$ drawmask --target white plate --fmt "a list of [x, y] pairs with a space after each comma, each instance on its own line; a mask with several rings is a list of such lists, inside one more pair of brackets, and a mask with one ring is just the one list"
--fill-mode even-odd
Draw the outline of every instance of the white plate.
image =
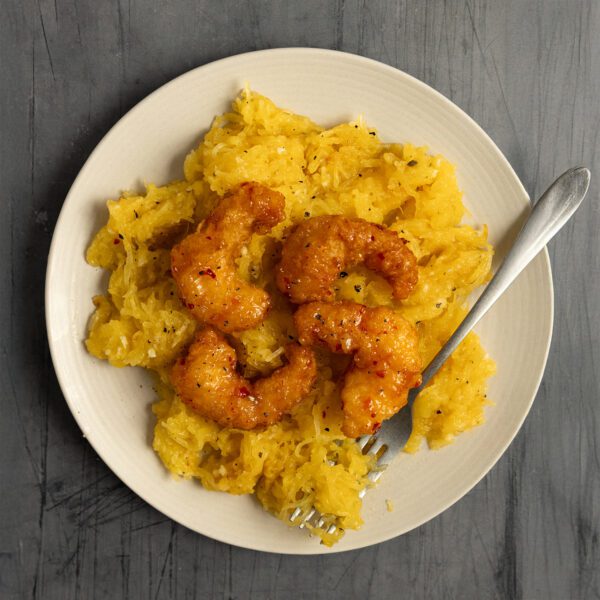
[[[226, 110], [245, 82], [283, 107], [307, 115], [320, 124], [331, 125], [363, 114], [369, 125], [377, 128], [384, 140], [421, 143], [455, 163], [465, 202], [478, 222], [489, 224], [491, 242], [503, 249], [514, 232], [514, 225], [529, 209], [528, 196], [513, 170], [493, 142], [465, 113], [430, 87], [389, 66], [353, 55], [318, 49], [283, 49], [254, 52], [221, 60], [194, 70], [166, 84], [135, 107], [112, 128], [86, 162], [66, 198], [53, 237], [46, 279], [46, 316], [51, 353], [62, 390], [82, 431], [101, 457], [120, 479], [155, 508], [198, 533], [239, 546], [272, 552], [306, 554], [332, 552], [301, 531], [289, 528], [265, 512], [253, 498], [205, 491], [197, 482], [172, 480], [151, 448], [152, 415], [149, 408], [154, 396], [147, 374], [139, 369], [116, 369], [88, 355], [83, 344], [93, 295], [104, 290], [106, 278], [85, 263], [84, 254], [91, 238], [107, 217], [104, 201], [145, 182], [163, 183], [180, 176], [184, 155], [197, 144], [215, 116]], [[381, 480], [381, 484], [367, 495], [363, 512], [365, 524], [359, 532], [349, 532], [332, 551], [345, 551], [384, 541], [410, 530], [439, 514], [469, 491], [496, 462], [516, 434], [528, 412], [539, 385], [547, 357], [552, 330], [553, 294], [549, 258], [545, 251], [539, 255], [478, 327], [484, 345], [498, 364], [498, 375], [492, 379], [489, 394], [498, 404], [487, 410], [487, 424], [461, 436], [454, 445], [436, 452], [424, 450], [415, 456], [400, 456]], [[394, 512], [386, 512], [385, 499], [393, 500]]]

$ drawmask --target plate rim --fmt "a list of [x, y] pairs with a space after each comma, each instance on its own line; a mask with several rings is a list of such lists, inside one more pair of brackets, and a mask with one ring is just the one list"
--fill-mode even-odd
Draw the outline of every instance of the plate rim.
[[207, 538], [246, 549], [282, 555], [314, 555], [347, 552], [379, 544], [403, 535], [436, 518], [461, 499], [468, 495], [496, 465], [520, 431], [539, 392], [539, 388], [545, 372], [553, 336], [554, 322], [554, 282], [549, 254], [546, 247], [537, 255], [543, 257], [544, 272], [548, 277], [548, 334], [543, 351], [542, 367], [534, 383], [532, 394], [515, 429], [498, 451], [489, 465], [485, 467], [466, 491], [459, 492], [449, 500], [436, 512], [415, 522], [411, 527], [381, 536], [374, 542], [339, 548], [327, 548], [319, 544], [307, 545], [305, 551], [282, 551], [262, 546], [259, 539], [255, 546], [233, 541], [226, 535], [206, 534], [191, 526], [184, 523], [168, 509], [158, 507], [154, 501], [127, 482], [112, 461], [107, 461], [97, 447], [93, 436], [88, 437], [75, 400], [67, 394], [67, 374], [62, 369], [58, 354], [51, 314], [53, 310], [51, 291], [54, 274], [59, 266], [56, 262], [56, 250], [68, 205], [72, 202], [77, 185], [89, 165], [115, 132], [119, 128], [148, 102], [166, 88], [177, 84], [201, 71], [208, 72], [226, 63], [238, 61], [248, 57], [275, 54], [293, 53], [316, 56], [341, 57], [388, 72], [395, 77], [403, 78], [440, 100], [447, 108], [470, 122], [511, 176], [522, 192], [524, 202], [523, 207], [531, 210], [531, 200], [517, 173], [491, 137], [469, 114], [433, 87], [400, 69], [374, 59], [350, 52], [321, 48], [291, 46], [250, 51], [227, 56], [195, 67], [167, 81], [140, 100], [116, 121], [101, 138], [83, 164], [68, 191], [55, 224], [48, 254], [45, 281], [45, 318], [47, 339], [53, 367], [63, 396], [83, 436], [92, 447], [97, 455], [122, 483], [156, 510], [179, 524]]

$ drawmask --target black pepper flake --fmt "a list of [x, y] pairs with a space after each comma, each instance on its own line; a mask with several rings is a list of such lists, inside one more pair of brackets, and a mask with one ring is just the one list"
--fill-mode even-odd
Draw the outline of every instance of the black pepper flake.
[[412, 167], [417, 165], [419, 163], [415, 160], [410, 160], [407, 164], [407, 166]]
[[304, 214], [305, 217], [310, 217], [310, 213], [309, 211], [305, 211]]
[[124, 239], [123, 235], [119, 233], [118, 236], [122, 241]]
[[343, 271], [339, 273], [339, 277], [342, 278], [346, 278], [348, 275], [348, 273], [344, 271]]
[[139, 215], [135, 209], [134, 212], [133, 210], [136, 219], [139, 218]]
[[442, 414], [442, 411], [438, 409], [437, 411], [436, 409], [436, 414]]
[[326, 426], [325, 431], [329, 432], [331, 430], [329, 429], [331, 428], [327, 427]]
[[436, 308], [440, 308], [441, 306], [441, 302], [435, 304]]
[[369, 135], [374, 136], [376, 135], [376, 132], [375, 131], [371, 131], [370, 133], [369, 131]]
[[165, 326], [163, 329], [163, 332], [167, 333], [167, 329]]
[[361, 285], [357, 285], [359, 284], [355, 285], [354, 284], [354, 288], [357, 293], [361, 292], [362, 288]]

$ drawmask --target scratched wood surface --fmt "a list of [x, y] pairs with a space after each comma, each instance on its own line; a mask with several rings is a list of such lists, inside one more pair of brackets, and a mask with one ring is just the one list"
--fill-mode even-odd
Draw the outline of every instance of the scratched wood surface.
[[[284, 2], [224, 0], [150, 1], [6, 0], [0, 1], [0, 411], [0, 598], [78, 599], [83, 598], [476, 598], [600, 598], [600, 273], [598, 187], [600, 175], [600, 5], [596, 0], [428, 1], [355, 0]], [[407, 535], [375, 547], [325, 558], [276, 556], [231, 547], [190, 532], [147, 506], [109, 471], [81, 435], [63, 399], [48, 354], [43, 311], [44, 272], [53, 227], [70, 184], [94, 146], [121, 115], [155, 88], [193, 67], [242, 51], [280, 46], [317, 46], [354, 52], [394, 65], [432, 85], [472, 115], [500, 146], [534, 197], [568, 166], [589, 165], [596, 177], [586, 204], [550, 247], [555, 279], [556, 305], [555, 333], [547, 370], [535, 405], [519, 435], [500, 462], [471, 493], [444, 514]]]

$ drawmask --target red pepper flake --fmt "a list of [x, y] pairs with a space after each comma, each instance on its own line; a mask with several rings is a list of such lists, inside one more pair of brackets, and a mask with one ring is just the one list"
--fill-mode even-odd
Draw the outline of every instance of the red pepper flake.
[[326, 411], [322, 411], [322, 418], [325, 419], [327, 415]]
[[384, 378], [385, 376], [385, 372], [380, 370], [381, 371], [376, 371], [375, 374], [380, 378]]
[[181, 366], [185, 365], [186, 361], [186, 359], [185, 358], [181, 358], [179, 361], [179, 363]]
[[205, 271], [205, 273], [209, 276], [214, 279], [216, 279], [216, 275], [212, 269], [208, 268], [206, 268]]
[[377, 255], [379, 259], [383, 261], [385, 258], [385, 256], [383, 252], [379, 252]]
[[341, 352], [343, 351], [342, 344], [337, 342], [335, 350], [337, 352]]
[[250, 392], [247, 387], [243, 386], [239, 389], [239, 394], [240, 396], [245, 397], [249, 395], [250, 393]]
[[189, 310], [193, 310], [195, 307], [195, 305], [191, 303], [189, 303], [188, 302], [187, 307]]
[[120, 243], [120, 239], [119, 238], [115, 238], [113, 241], [113, 244], [116, 245]]
[[381, 427], [381, 423], [376, 422], [373, 426], [372, 433], [376, 433], [380, 428]]
[[375, 418], [376, 417], [376, 413], [371, 413], [371, 418]]

